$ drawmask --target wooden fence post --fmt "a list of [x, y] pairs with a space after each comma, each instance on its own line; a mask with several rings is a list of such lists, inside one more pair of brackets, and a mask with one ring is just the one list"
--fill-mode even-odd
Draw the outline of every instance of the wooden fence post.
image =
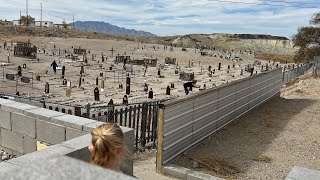
[[160, 174], [163, 174], [163, 149], [162, 145], [163, 141], [163, 132], [164, 116], [164, 112], [165, 106], [162, 104], [159, 105], [158, 122], [158, 141], [157, 150], [156, 167], [156, 172]]

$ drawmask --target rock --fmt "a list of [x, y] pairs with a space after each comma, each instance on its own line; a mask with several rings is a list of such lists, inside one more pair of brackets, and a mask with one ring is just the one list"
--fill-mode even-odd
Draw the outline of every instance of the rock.
[[195, 161], [193, 161], [192, 166], [194, 168], [199, 168], [199, 163]]

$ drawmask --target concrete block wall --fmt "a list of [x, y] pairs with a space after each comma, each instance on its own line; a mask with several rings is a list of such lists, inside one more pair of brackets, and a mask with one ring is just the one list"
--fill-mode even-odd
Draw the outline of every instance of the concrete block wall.
[[[21, 155], [25, 155], [12, 160], [16, 161], [20, 161], [29, 157], [36, 157], [45, 158], [50, 157], [51, 154], [57, 155], [61, 155], [61, 150], [65, 155], [90, 162], [90, 154], [87, 148], [91, 141], [91, 137], [90, 132], [95, 128], [104, 123], [88, 119], [74, 116], [34, 106], [0, 98], [0, 147], [9, 153], [19, 156]], [[129, 153], [124, 163], [123, 170], [128, 174], [133, 174], [134, 133], [133, 129], [121, 127], [125, 135], [126, 146]], [[48, 149], [36, 152], [36, 144], [37, 140], [54, 146]], [[79, 139], [76, 144], [72, 143], [75, 138], [82, 137], [88, 135], [87, 139], [82, 139], [80, 145], [84, 147], [79, 148]], [[78, 150], [73, 147], [70, 148], [71, 144], [78, 147]], [[28, 160], [32, 161], [32, 158]]]

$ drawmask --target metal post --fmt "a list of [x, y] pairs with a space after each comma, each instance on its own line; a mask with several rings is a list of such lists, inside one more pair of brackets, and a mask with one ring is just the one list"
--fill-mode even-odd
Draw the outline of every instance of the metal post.
[[18, 75], [16, 75], [16, 94], [18, 91]]
[[34, 82], [33, 77], [33, 72], [31, 72], [32, 74], [32, 91], [33, 89], [33, 82], [34, 84], [33, 80]]
[[86, 111], [87, 113], [86, 114], [88, 115], [85, 117], [89, 119], [90, 117], [90, 104], [89, 102], [86, 106]]

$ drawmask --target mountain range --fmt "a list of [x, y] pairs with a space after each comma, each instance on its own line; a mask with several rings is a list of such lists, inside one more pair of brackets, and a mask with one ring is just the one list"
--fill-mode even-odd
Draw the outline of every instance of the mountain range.
[[149, 37], [156, 37], [156, 35], [149, 32], [135, 30], [133, 29], [128, 29], [121, 27], [116, 26], [111, 24], [99, 21], [78, 21], [74, 23], [74, 25], [75, 29], [92, 32], [104, 33], [108, 34], [119, 35], [138, 36]]

